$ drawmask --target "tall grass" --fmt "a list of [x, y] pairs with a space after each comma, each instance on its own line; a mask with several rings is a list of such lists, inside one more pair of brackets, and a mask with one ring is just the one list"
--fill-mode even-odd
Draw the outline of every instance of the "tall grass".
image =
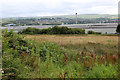
[[63, 46], [61, 42], [57, 43], [47, 42], [46, 41], [44, 42], [40, 41], [38, 42], [34, 40], [26, 39], [23, 38], [25, 37], [19, 37], [21, 36], [12, 32], [14, 31], [6, 32], [8, 31], [3, 31], [2, 43], [3, 45], [2, 52], [3, 50], [2, 61], [2, 66], [4, 71], [3, 78], [63, 78], [61, 79], [68, 78], [117, 78], [118, 74], [117, 68], [118, 64], [118, 60], [117, 56], [119, 55], [118, 53], [114, 54], [111, 54], [111, 55], [107, 53], [99, 55], [85, 51], [79, 52], [81, 53], [76, 53]]

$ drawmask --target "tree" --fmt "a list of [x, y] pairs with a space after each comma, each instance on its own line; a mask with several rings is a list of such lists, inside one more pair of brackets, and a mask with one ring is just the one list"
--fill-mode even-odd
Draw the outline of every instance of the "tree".
[[116, 32], [120, 33], [120, 24], [118, 24], [116, 31]]

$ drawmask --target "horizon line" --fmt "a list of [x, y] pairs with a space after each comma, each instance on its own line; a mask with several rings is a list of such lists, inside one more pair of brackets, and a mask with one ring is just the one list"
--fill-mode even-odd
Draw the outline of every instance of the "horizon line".
[[[9, 17], [1, 17], [2, 19], [5, 18], [18, 18], [31, 17], [51, 17], [64, 16], [75, 16], [72, 14], [67, 14], [69, 15], [66, 14], [64, 15], [50, 15], [46, 16], [48, 15], [35, 16], [24, 16], [12, 17], [13, 16]], [[117, 14], [96, 14], [92, 13], [94, 14], [78, 14], [78, 16], [81, 15], [119, 15]]]

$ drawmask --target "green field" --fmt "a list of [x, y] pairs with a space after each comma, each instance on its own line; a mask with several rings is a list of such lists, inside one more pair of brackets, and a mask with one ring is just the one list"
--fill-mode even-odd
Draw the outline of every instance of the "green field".
[[81, 34], [74, 35], [76, 34], [68, 35], [19, 35], [12, 32], [13, 31], [9, 32], [3, 31], [2, 44], [3, 44], [2, 49], [3, 53], [2, 58], [2, 62], [3, 72], [4, 70], [3, 78], [118, 78], [119, 76], [118, 69], [118, 36], [114, 36], [96, 35], [79, 35]]
[[118, 36], [110, 36], [94, 35], [88, 35], [74, 34], [72, 35], [25, 35], [25, 38], [30, 39], [35, 39], [37, 43], [38, 42], [48, 42], [57, 43], [61, 45], [63, 47], [76, 52], [79, 53], [83, 51], [85, 51], [96, 54], [104, 54], [106, 52], [111, 53], [109, 54], [114, 53], [116, 52], [117, 54], [118, 48]]

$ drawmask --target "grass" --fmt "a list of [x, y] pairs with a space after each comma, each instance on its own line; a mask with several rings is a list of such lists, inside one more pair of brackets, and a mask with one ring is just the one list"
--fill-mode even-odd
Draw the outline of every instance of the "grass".
[[73, 50], [77, 52], [77, 53], [82, 51], [84, 50], [93, 53], [98, 53], [98, 54], [106, 52], [111, 53], [117, 52], [118, 50], [118, 36], [110, 36], [94, 35], [25, 35], [26, 37], [24, 38], [31, 39], [36, 39], [37, 42], [44, 41], [57, 43], [66, 48], [70, 50]]
[[26, 35], [26, 38], [36, 38], [37, 41], [45, 41], [43, 40], [53, 42], [59, 41], [64, 42], [62, 43], [66, 45], [71, 43], [68, 42], [71, 42], [73, 44], [86, 44], [91, 41], [97, 43], [103, 44], [108, 45], [106, 44], [117, 45], [118, 43], [118, 36], [108, 36], [94, 35]]
[[2, 38], [2, 43], [3, 45], [2, 52], [3, 50], [2, 61], [3, 72], [4, 70], [3, 78], [57, 78], [61, 79], [68, 78], [118, 78], [119, 76], [117, 66], [118, 68], [118, 58], [119, 54], [117, 51], [117, 36], [111, 36], [91, 35], [19, 35], [12, 32], [3, 31], [4, 34]]

